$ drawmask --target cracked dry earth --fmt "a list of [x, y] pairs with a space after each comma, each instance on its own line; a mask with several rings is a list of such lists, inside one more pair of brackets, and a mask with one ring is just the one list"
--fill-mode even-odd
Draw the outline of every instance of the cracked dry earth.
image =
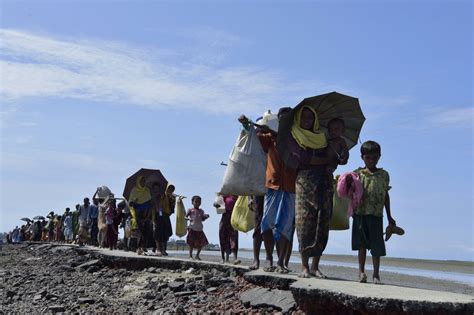
[[[227, 314], [248, 313], [255, 314], [276, 313], [280, 310], [271, 307], [251, 308], [249, 304], [244, 305], [239, 298], [242, 293], [256, 287], [240, 277], [233, 277], [228, 273], [218, 271], [214, 269], [203, 271], [191, 269], [185, 270], [169, 270], [150, 267], [144, 270], [128, 270], [102, 265], [100, 257], [93, 253], [78, 252], [75, 247], [55, 246], [48, 244], [22, 244], [3, 246], [0, 256], [0, 293], [2, 297], [0, 304], [0, 314], [14, 313], [128, 313], [183, 314], [190, 313]], [[303, 313], [297, 309], [290, 312], [294, 314]]]

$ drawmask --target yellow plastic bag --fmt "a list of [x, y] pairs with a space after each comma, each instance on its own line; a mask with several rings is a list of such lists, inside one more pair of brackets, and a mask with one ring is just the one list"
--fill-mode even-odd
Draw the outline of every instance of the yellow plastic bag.
[[239, 196], [234, 206], [231, 218], [231, 224], [233, 228], [239, 231], [244, 232], [248, 232], [254, 228], [254, 215], [253, 211], [249, 208], [250, 196]]
[[187, 231], [187, 226], [185, 218], [186, 213], [185, 208], [183, 202], [181, 198], [179, 198], [177, 202], [176, 211], [176, 230], [175, 234], [180, 238], [186, 235]]
[[349, 200], [344, 198], [340, 198], [337, 193], [337, 181], [339, 177], [337, 175], [334, 185], [333, 205], [333, 209], [332, 216], [330, 222], [330, 230], [345, 230], [349, 229], [349, 218], [347, 215]]
[[130, 219], [131, 229], [133, 231], [138, 229], [137, 217], [135, 208], [131, 206], [130, 205], [130, 209], [131, 221]]

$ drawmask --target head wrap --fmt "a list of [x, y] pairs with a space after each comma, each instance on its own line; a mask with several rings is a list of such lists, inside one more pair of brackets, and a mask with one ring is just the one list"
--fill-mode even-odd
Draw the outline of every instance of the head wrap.
[[129, 199], [130, 202], [134, 202], [138, 204], [142, 204], [147, 202], [151, 200], [151, 194], [149, 188], [145, 186], [147, 185], [142, 186], [141, 183], [143, 176], [138, 176], [136, 181], [136, 185], [133, 188], [130, 194]]
[[[319, 149], [327, 147], [326, 135], [319, 129], [319, 124], [318, 117], [316, 111], [312, 108], [308, 106], [304, 106], [300, 109], [299, 109], [295, 116], [293, 125], [291, 131], [293, 137], [301, 148], [306, 149]], [[310, 130], [303, 129], [301, 126], [301, 117], [304, 109], [308, 109], [313, 113], [314, 117], [314, 124], [312, 129]]]

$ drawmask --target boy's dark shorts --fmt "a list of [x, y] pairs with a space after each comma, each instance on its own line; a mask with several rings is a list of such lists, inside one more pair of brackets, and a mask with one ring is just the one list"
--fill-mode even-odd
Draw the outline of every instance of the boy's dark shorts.
[[381, 256], [386, 256], [386, 252], [385, 243], [383, 237], [383, 217], [380, 217], [372, 215], [353, 215], [352, 236], [352, 250], [359, 250], [362, 246], [369, 250], [372, 256], [380, 257]]

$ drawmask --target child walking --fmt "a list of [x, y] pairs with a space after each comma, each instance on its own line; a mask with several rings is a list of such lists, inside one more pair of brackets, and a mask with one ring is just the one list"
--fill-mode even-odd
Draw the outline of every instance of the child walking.
[[[201, 251], [204, 246], [208, 245], [208, 241], [203, 231], [203, 226], [202, 222], [209, 218], [209, 214], [205, 214], [203, 210], [199, 208], [201, 204], [201, 196], [193, 196], [192, 199], [193, 208], [189, 209], [186, 215], [186, 219], [189, 220], [187, 238], [187, 243], [189, 247], [189, 255], [191, 259], [201, 260], [199, 255]], [[193, 258], [193, 249], [196, 248], [197, 252], [195, 258]]]
[[[381, 284], [379, 271], [380, 267], [380, 257], [386, 256], [386, 251], [383, 236], [383, 210], [385, 206], [389, 226], [396, 227], [396, 222], [391, 215], [389, 191], [389, 173], [383, 169], [376, 167], [381, 156], [381, 147], [377, 142], [371, 141], [367, 141], [362, 144], [361, 149], [361, 157], [365, 164], [365, 168], [359, 168], [353, 172], [358, 174], [363, 187], [363, 194], [361, 204], [355, 209], [353, 217], [352, 236], [352, 250], [358, 251], [359, 265], [359, 280], [362, 284], [367, 282], [367, 276], [365, 272], [366, 251], [370, 250], [372, 256], [373, 266], [373, 282], [376, 284]], [[347, 186], [349, 190], [353, 181], [351, 177]]]
[[115, 226], [115, 224], [117, 220], [116, 207], [116, 203], [115, 199], [111, 198], [113, 199], [108, 200], [108, 207], [105, 213], [105, 218], [107, 226], [107, 232], [106, 236], [107, 244], [108, 245], [110, 250], [112, 250], [116, 249], [116, 245], [118, 236], [118, 232]]

